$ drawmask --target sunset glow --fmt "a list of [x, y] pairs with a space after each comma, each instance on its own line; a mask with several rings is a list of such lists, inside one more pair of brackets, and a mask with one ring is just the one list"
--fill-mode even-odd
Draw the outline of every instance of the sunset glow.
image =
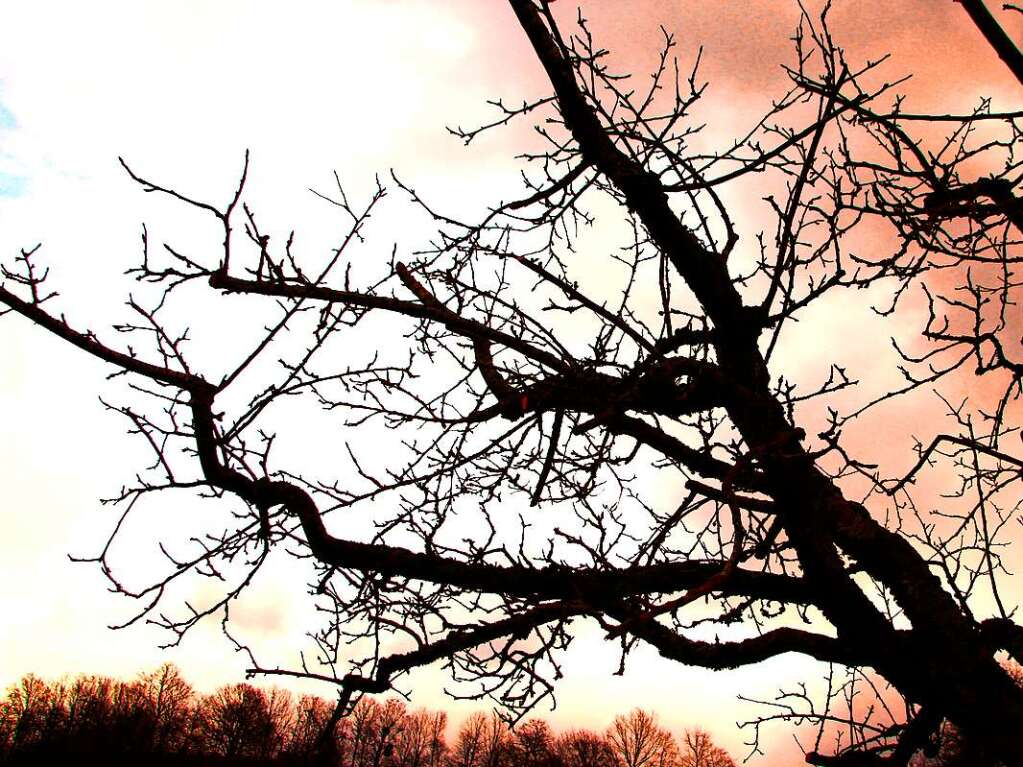
[[[437, 228], [391, 180], [409, 184], [443, 215], [462, 220], [481, 220], [493, 204], [524, 196], [516, 154], [535, 150], [539, 140], [527, 117], [465, 145], [447, 129], [493, 121], [489, 98], [513, 105], [548, 94], [550, 85], [507, 3], [494, 0], [319, 0], [39, 1], [10, 7], [0, 28], [0, 241], [4, 263], [35, 243], [57, 291], [53, 309], [115, 346], [121, 340], [111, 328], [131, 317], [124, 301], [137, 287], [123, 272], [139, 262], [143, 222], [154, 254], [165, 240], [197, 260], [216, 260], [223, 234], [211, 221], [159, 194], [145, 194], [120, 165], [200, 200], [229, 203], [249, 150], [248, 199], [274, 244], [294, 230], [296, 251], [329, 254], [348, 230], [349, 220], [324, 198], [335, 190], [335, 170], [352, 200], [369, 200], [378, 177], [390, 189], [353, 248], [353, 261], [378, 266], [410, 259], [430, 242]], [[29, 672], [48, 678], [87, 672], [127, 678], [171, 660], [201, 692], [242, 680], [251, 661], [225, 638], [217, 619], [202, 622], [172, 649], [160, 649], [175, 636], [143, 622], [114, 632], [107, 626], [131, 619], [134, 605], [110, 591], [99, 567], [68, 560], [99, 554], [122, 508], [102, 504], [154, 460], [122, 416], [97, 399], [119, 405], [130, 392], [114, 369], [14, 315], [0, 319], [0, 424], [0, 484], [2, 488], [0, 684], [5, 688]], [[710, 84], [691, 121], [708, 125], [693, 143], [723, 148], [751, 127], [785, 89], [800, 8], [790, 0], [695, 2], [689, 0], [579, 1], [614, 70], [633, 72], [639, 84], [655, 66], [663, 28], [676, 36], [682, 69], [692, 67], [702, 46], [700, 79]], [[637, 707], [653, 710], [672, 732], [702, 727], [738, 761], [748, 755], [751, 732], [736, 726], [763, 714], [763, 707], [740, 699], [768, 700], [802, 680], [819, 689], [825, 664], [791, 652], [738, 670], [713, 671], [666, 660], [650, 645], [636, 647], [619, 676], [620, 647], [596, 621], [578, 621], [557, 682], [557, 708], [536, 711], [555, 728], [587, 727], [602, 731], [615, 716]], [[1023, 90], [956, 2], [865, 3], [842, 0], [831, 11], [830, 30], [853, 63], [891, 55], [874, 80], [910, 79], [899, 87], [905, 112], [968, 113], [989, 96], [992, 111], [1020, 109]], [[851, 409], [901, 381], [891, 335], [917, 339], [928, 308], [921, 290], [908, 297], [896, 321], [872, 311], [873, 290], [838, 292], [788, 329], [770, 368], [790, 380], [825, 379], [832, 361], [854, 370], [862, 385], [836, 401]], [[312, 566], [283, 558], [270, 564], [231, 610], [232, 626], [271, 664], [296, 665], [318, 617], [307, 597]], [[845, 446], [894, 477], [915, 463], [914, 435], [925, 443], [944, 428], [948, 410], [930, 389], [887, 404], [847, 428]], [[206, 505], [175, 489], [126, 524], [126, 542], [111, 555], [134, 587], [165, 563], [156, 542], [182, 543], [217, 514], [246, 513], [240, 500]], [[348, 462], [346, 440], [380, 447], [378, 472], [405, 449], [379, 421], [338, 436], [337, 424], [285, 405], [270, 418], [289, 466], [321, 479]], [[269, 316], [239, 295], [217, 303], [197, 292], [181, 322], [193, 328], [189, 350], [194, 367], [220, 377], [260, 338]], [[447, 711], [454, 724], [491, 703], [450, 699], [451, 677], [435, 663], [401, 680], [414, 705]], [[755, 264], [757, 233], [776, 226], [756, 177], [725, 199], [741, 221], [737, 264]], [[753, 765], [801, 765], [815, 732], [783, 725], [764, 729]], [[407, 344], [412, 323], [381, 315], [347, 348], [355, 365], [388, 343]], [[326, 516], [328, 530], [368, 540], [389, 507], [376, 499]], [[673, 508], [684, 488], [671, 474], [651, 470], [642, 477], [651, 507]], [[941, 382], [949, 398], [969, 392], [997, 400], [1004, 382], [964, 375]], [[887, 254], [896, 247], [890, 228], [867, 223], [849, 239], [861, 250]], [[609, 269], [579, 269], [578, 283], [594, 295], [612, 301], [621, 276]], [[622, 232], [600, 221], [580, 235], [578, 253], [595, 255]], [[178, 604], [215, 602], [219, 585], [196, 580], [171, 590]], [[810, 404], [796, 411], [808, 434], [825, 429], [826, 410]], [[551, 511], [535, 517], [535, 548], [563, 522]], [[293, 690], [332, 697], [331, 687], [306, 680], [271, 679]], [[948, 475], [922, 475], [917, 489], [928, 499], [947, 489]], [[1013, 607], [1023, 600], [1023, 580], [1007, 577], [1000, 597]], [[563, 29], [573, 28], [577, 3], [561, 0], [552, 6]], [[588, 329], [565, 317], [564, 343], [581, 345]], [[1007, 14], [1003, 24], [1016, 40], [1023, 31], [1023, 14]], [[693, 633], [709, 643], [720, 639], [714, 623]], [[521, 508], [506, 499], [497, 506], [515, 520]], [[1005, 564], [1018, 574], [1023, 558], [1009, 551]], [[650, 316], [656, 316], [657, 285], [648, 285]], [[1007, 323], [1018, 338], [1023, 325], [1017, 312]], [[847, 486], [866, 495], [865, 481], [852, 477]], [[407, 636], [391, 649], [414, 649]], [[823, 618], [806, 625], [830, 632]]]

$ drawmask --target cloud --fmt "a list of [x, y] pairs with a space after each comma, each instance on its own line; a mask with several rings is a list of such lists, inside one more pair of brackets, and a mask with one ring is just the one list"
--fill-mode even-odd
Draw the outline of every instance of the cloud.
[[17, 123], [13, 113], [5, 106], [3, 102], [0, 102], [0, 130], [12, 130], [17, 127]]
[[[12, 171], [12, 167], [18, 163], [16, 157], [0, 150], [0, 197], [17, 197], [25, 194], [27, 186], [27, 177]], [[12, 132], [18, 128], [14, 113], [0, 100], [0, 147], [7, 143]]]
[[27, 186], [27, 179], [22, 176], [18, 176], [0, 171], [0, 197], [17, 197], [24, 194]]

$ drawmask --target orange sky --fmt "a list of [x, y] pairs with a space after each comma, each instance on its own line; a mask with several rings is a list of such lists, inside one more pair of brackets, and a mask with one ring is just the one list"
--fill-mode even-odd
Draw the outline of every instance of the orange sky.
[[[329, 243], [339, 227], [305, 190], [328, 183], [335, 168], [358, 189], [367, 189], [374, 173], [393, 167], [438, 198], [470, 210], [516, 173], [512, 156], [525, 128], [490, 136], [468, 151], [444, 131], [446, 124], [470, 124], [485, 114], [484, 99], [502, 94], [513, 102], [541, 88], [540, 71], [506, 7], [495, 0], [377, 0], [275, 2], [270, 1], [40, 0], [8, 11], [0, 35], [0, 105], [15, 119], [12, 126], [0, 121], [0, 176], [22, 179], [21, 193], [0, 196], [0, 243], [5, 254], [42, 239], [70, 315], [99, 328], [119, 317], [124, 285], [114, 276], [136, 258], [139, 221], [148, 220], [201, 249], [210, 232], [178, 209], [138, 193], [116, 166], [119, 153], [155, 178], [187, 188], [199, 197], [224, 198], [234, 181], [244, 147], [253, 149], [253, 179], [263, 210], [316, 243]], [[125, 675], [168, 658], [154, 648], [163, 636], [145, 628], [113, 633], [103, 627], [124, 617], [128, 606], [107, 594], [96, 570], [68, 563], [67, 554], [93, 553], [110, 527], [111, 514], [96, 502], [116, 491], [138, 460], [118, 421], [97, 403], [107, 370], [16, 320], [5, 317], [0, 327], [4, 365], [0, 373], [0, 480], [4, 534], [0, 542], [0, 596], [6, 615], [0, 630], [0, 685], [30, 671], [50, 675], [80, 671]], [[720, 2], [588, 0], [582, 7], [619, 69], [644, 72], [652, 62], [660, 23], [677, 34], [682, 60], [690, 61], [697, 43], [705, 47], [703, 75], [712, 85], [701, 114], [715, 136], [735, 133], [763, 109], [782, 82], [778, 63], [791, 61], [788, 38], [798, 16], [791, 1]], [[757, 709], [735, 703], [737, 692], [768, 698], [788, 675], [813, 675], [812, 665], [787, 657], [735, 673], [719, 674], [662, 663], [647, 649], [636, 653], [627, 676], [614, 678], [615, 650], [590, 630], [569, 654], [554, 724], [603, 727], [613, 714], [637, 705], [655, 708], [670, 727], [703, 726], [737, 758], [746, 755], [734, 721], [753, 717]], [[1018, 108], [1021, 92], [953, 1], [871, 3], [837, 2], [831, 28], [855, 60], [891, 51], [890, 77], [913, 72], [907, 109], [965, 110], [983, 94], [995, 96], [997, 108]], [[304, 591], [285, 571], [258, 586], [238, 612], [238, 619], [272, 652], [293, 656]], [[215, 627], [201, 628], [170, 656], [201, 689], [238, 679], [245, 660], [231, 652]], [[800, 332], [783, 364], [799, 369], [816, 341], [848, 330], [849, 318], [838, 314]], [[441, 699], [444, 677], [431, 668], [413, 676], [414, 703], [463, 712], [473, 707]], [[771, 758], [753, 764], [801, 764], [787, 727], [770, 733]], [[909, 424], [888, 422], [894, 438], [907, 450]], [[871, 365], [871, 346], [849, 349], [854, 361]], [[571, 19], [575, 4], [559, 0], [559, 12]], [[400, 234], [376, 232], [387, 246]]]

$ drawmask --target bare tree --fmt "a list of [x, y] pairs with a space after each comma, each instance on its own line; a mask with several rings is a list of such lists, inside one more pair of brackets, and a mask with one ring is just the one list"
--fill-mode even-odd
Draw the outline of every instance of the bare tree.
[[612, 749], [624, 767], [677, 767], [679, 760], [678, 747], [671, 733], [659, 725], [654, 714], [636, 708], [630, 714], [617, 716], [607, 730], [606, 737]]
[[514, 733], [514, 763], [526, 767], [555, 767], [556, 758], [555, 754], [554, 735], [550, 727], [545, 721], [537, 719], [531, 719], [516, 726]]
[[177, 667], [170, 663], [166, 663], [153, 672], [141, 674], [139, 680], [142, 699], [151, 713], [152, 725], [151, 741], [147, 745], [152, 751], [160, 753], [177, 751], [182, 747], [193, 695], [193, 688], [182, 676]]
[[361, 699], [352, 709], [346, 722], [348, 726], [346, 730], [347, 742], [348, 764], [352, 767], [370, 765], [378, 750], [375, 745], [380, 743], [381, 717], [381, 705], [372, 699]]
[[701, 729], [689, 729], [684, 734], [681, 744], [679, 763], [680, 767], [735, 767], [735, 763], [723, 749], [715, 745], [707, 732]]
[[230, 759], [246, 758], [267, 759], [276, 756], [285, 729], [290, 725], [284, 715], [290, 708], [290, 701], [286, 692], [279, 689], [268, 692], [248, 684], [237, 684], [223, 687], [211, 695], [205, 697], [199, 706], [202, 718], [207, 753], [218, 754]]
[[445, 713], [417, 710], [408, 714], [403, 724], [395, 746], [392, 761], [394, 767], [440, 767], [445, 751], [444, 735], [447, 719]]
[[[296, 703], [292, 726], [286, 733], [287, 739], [284, 748], [285, 752], [300, 759], [310, 761], [316, 756], [319, 739], [331, 717], [333, 706], [322, 698], [308, 694], [300, 697]], [[335, 746], [333, 755], [340, 764], [347, 764], [344, 749]], [[346, 734], [338, 727], [333, 733], [335, 737]]]
[[[223, 235], [215, 258], [152, 246], [146, 229], [137, 280], [156, 297], [129, 301], [134, 315], [111, 341], [64, 318], [32, 247], [5, 268], [0, 300], [13, 312], [112, 366], [126, 381], [130, 404], [110, 404], [152, 455], [152, 463], [117, 499], [125, 519], [161, 492], [210, 500], [235, 514], [190, 533], [190, 544], [166, 552], [168, 573], [142, 588], [125, 586], [108, 564], [123, 521], [96, 559], [116, 589], [140, 601], [140, 614], [180, 636], [208, 615], [223, 616], [269, 559], [290, 552], [311, 563], [315, 597], [328, 618], [317, 636], [319, 656], [292, 670], [252, 660], [252, 674], [291, 674], [336, 682], [342, 690], [332, 728], [360, 694], [383, 692], [410, 669], [443, 660], [474, 695], [492, 695], [516, 718], [549, 694], [574, 622], [595, 621], [627, 652], [641, 641], [680, 663], [719, 670], [795, 651], [832, 666], [820, 696], [806, 687], [785, 693], [753, 727], [778, 718], [819, 725], [808, 759], [815, 764], [903, 764], [942, 734], [945, 720], [1008, 764], [1023, 763], [1023, 693], [999, 661], [999, 652], [1023, 659], [1023, 633], [1004, 588], [1006, 548], [1020, 519], [1018, 417], [1023, 364], [1014, 317], [1021, 222], [1019, 112], [993, 113], [985, 100], [969, 115], [908, 113], [878, 61], [856, 63], [832, 40], [824, 17], [802, 16], [788, 89], [748, 133], [725, 140], [703, 134], [695, 116], [705, 86], [678, 63], [670, 33], [651, 81], [631, 85], [592, 38], [584, 17], [557, 16], [548, 0], [507, 0], [551, 87], [519, 107], [499, 102], [492, 124], [454, 132], [466, 141], [513, 119], [535, 119], [542, 145], [526, 150], [522, 196], [465, 222], [396, 178], [390, 184], [436, 220], [440, 232], [419, 251], [356, 263], [355, 252], [388, 187], [357, 203], [339, 186], [325, 196], [351, 224], [346, 237], [327, 255], [301, 253], [293, 237], [271, 238], [245, 196], [246, 172], [225, 205], [200, 201], [124, 167], [146, 192], [168, 196], [214, 221]], [[819, 338], [820, 379], [789, 380], [778, 369], [795, 321], [834, 308], [836, 296], [864, 298], [893, 321], [896, 384], [864, 387], [842, 363], [843, 338]], [[356, 442], [336, 451], [338, 475], [319, 478], [271, 450], [303, 400], [355, 430], [381, 422], [398, 441], [384, 451]], [[944, 417], [897, 466], [877, 465], [846, 432], [928, 389], [943, 395]], [[263, 308], [265, 332], [193, 365], [185, 322], [201, 322], [200, 302], [210, 293], [233, 306]], [[224, 584], [213, 603], [173, 613], [165, 599], [191, 574]], [[725, 201], [750, 186], [765, 198], [772, 226], [743, 221]], [[1011, 68], [1018, 58], [981, 2], [961, 3]], [[644, 493], [654, 479], [677, 487], [677, 502], [667, 509]], [[952, 399], [940, 387], [975, 375], [986, 383]], [[370, 530], [349, 529], [354, 507], [377, 511]], [[694, 639], [693, 628], [717, 623], [722, 641]], [[353, 351], [365, 337], [386, 340], [373, 355]], [[915, 300], [925, 320], [907, 337]]]
[[565, 767], [621, 767], [614, 750], [607, 740], [598, 733], [586, 730], [573, 730], [563, 734], [556, 739], [555, 749], [559, 762]]
[[495, 713], [488, 714], [476, 713], [469, 716], [462, 724], [449, 754], [449, 767], [501, 767], [509, 763], [512, 752], [512, 738], [506, 723]]
[[5, 757], [14, 751], [26, 749], [40, 739], [48, 714], [53, 708], [53, 694], [44, 681], [33, 675], [28, 675], [9, 690], [2, 708]]

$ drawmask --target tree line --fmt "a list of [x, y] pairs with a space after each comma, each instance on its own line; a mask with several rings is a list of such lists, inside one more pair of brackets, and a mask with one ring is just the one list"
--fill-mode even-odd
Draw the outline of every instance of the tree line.
[[[223, 686], [209, 694], [198, 693], [173, 664], [167, 664], [126, 681], [88, 674], [49, 682], [31, 673], [9, 687], [0, 706], [0, 762], [11, 765], [49, 763], [71, 758], [114, 763], [233, 765], [295, 765], [311, 763], [323, 754], [317, 741], [333, 715], [334, 703], [316, 696], [242, 683]], [[408, 707], [400, 698], [381, 701], [365, 697], [335, 726], [332, 762], [340, 767], [641, 767], [734, 767], [733, 759], [700, 728], [688, 729], [677, 739], [649, 713], [638, 709], [616, 717], [604, 733], [580, 728], [557, 733], [542, 719], [531, 719], [513, 728], [495, 713], [478, 712], [467, 717], [448, 742], [448, 718], [446, 712]]]

